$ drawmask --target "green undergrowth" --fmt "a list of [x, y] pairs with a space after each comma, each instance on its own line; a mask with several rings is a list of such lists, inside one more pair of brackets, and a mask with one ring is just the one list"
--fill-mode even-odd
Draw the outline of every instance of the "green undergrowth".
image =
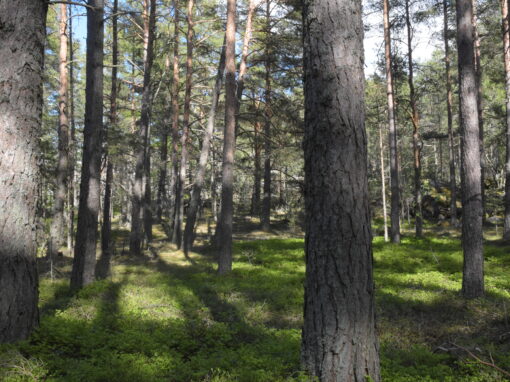
[[[66, 286], [71, 259], [63, 258], [54, 271], [60, 277], [51, 280], [43, 268], [40, 289], [41, 326], [28, 342], [0, 346], [0, 381], [310, 381], [300, 370], [299, 359], [303, 296], [304, 260], [303, 239], [271, 239], [235, 243], [234, 251], [234, 272], [222, 278], [214, 272], [214, 255], [209, 251], [191, 254], [191, 262], [161, 239], [155, 244], [157, 256], [133, 259], [128, 256], [115, 256], [111, 279], [96, 282], [73, 295]], [[374, 241], [375, 273], [378, 328], [380, 341], [382, 374], [385, 381], [399, 382], [410, 381], [503, 381], [503, 375], [494, 368], [484, 366], [467, 354], [468, 350], [481, 359], [510, 371], [510, 325], [508, 320], [510, 280], [508, 273], [510, 254], [506, 246], [486, 245], [486, 298], [469, 301], [460, 298], [462, 258], [458, 239], [429, 237], [421, 240], [405, 238], [400, 245], [389, 244], [377, 237]]]

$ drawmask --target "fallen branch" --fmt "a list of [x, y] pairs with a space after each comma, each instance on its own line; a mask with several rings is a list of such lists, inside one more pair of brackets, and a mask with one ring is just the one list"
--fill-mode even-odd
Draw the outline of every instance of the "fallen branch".
[[463, 347], [455, 344], [456, 343], [452, 343], [452, 345], [466, 352], [468, 355], [481, 364], [491, 367], [497, 370], [504, 375], [508, 377], [510, 377], [510, 372], [507, 371], [496, 365], [491, 357], [492, 362], [488, 362], [481, 359], [473, 353], [470, 350]]

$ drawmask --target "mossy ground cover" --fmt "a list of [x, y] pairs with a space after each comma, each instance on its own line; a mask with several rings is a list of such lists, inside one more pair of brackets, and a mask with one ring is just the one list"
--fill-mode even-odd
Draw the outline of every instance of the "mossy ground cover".
[[[55, 279], [50, 279], [47, 264], [42, 263], [40, 292], [41, 326], [28, 342], [0, 346], [0, 381], [307, 381], [299, 366], [300, 332], [302, 317], [304, 258], [302, 239], [277, 239], [242, 241], [235, 244], [234, 272], [226, 277], [218, 277], [214, 271], [214, 253], [206, 249], [191, 254], [191, 261], [163, 240], [162, 232], [158, 233], [152, 257], [134, 259], [122, 254], [115, 257], [112, 278], [91, 285], [74, 295], [68, 289], [69, 258], [62, 258], [54, 269]], [[469, 301], [460, 298], [462, 256], [458, 238], [430, 236], [420, 240], [405, 238], [400, 245], [387, 244], [378, 236], [374, 241], [377, 314], [383, 377], [385, 381], [503, 381], [503, 375], [493, 368], [484, 366], [470, 357], [461, 347], [481, 358], [510, 371], [510, 279], [508, 275], [510, 252], [508, 247], [490, 243], [486, 245], [486, 298]], [[118, 254], [125, 239], [123, 232], [117, 232]]]

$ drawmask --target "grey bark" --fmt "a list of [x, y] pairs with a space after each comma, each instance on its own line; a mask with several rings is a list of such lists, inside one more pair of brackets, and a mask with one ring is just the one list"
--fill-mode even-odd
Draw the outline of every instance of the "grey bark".
[[39, 317], [37, 305], [38, 299], [38, 278], [36, 264], [36, 213], [38, 198], [39, 168], [39, 133], [41, 128], [43, 99], [42, 95], [43, 67], [47, 2], [40, 0], [22, 0], [15, 2], [8, 0], [0, 0], [0, 82], [0, 279], [0, 343], [11, 342], [26, 339], [38, 324]]
[[365, 382], [369, 376], [375, 382], [380, 382], [378, 350], [375, 328], [374, 283], [372, 273], [372, 254], [367, 172], [367, 141], [364, 124], [363, 28], [361, 2], [352, 0], [327, 0], [319, 1], [305, 0], [303, 10], [304, 34], [305, 132], [304, 138], [305, 166], [305, 238], [306, 269], [302, 361], [306, 370], [322, 382]]
[[476, 76], [474, 62], [474, 33], [472, 21], [472, 5], [471, 0], [457, 0], [456, 5], [459, 84], [461, 141], [461, 170], [462, 192], [462, 243], [464, 258], [462, 292], [467, 299], [484, 295], [483, 258], [482, 204], [481, 189], [480, 143], [479, 136]]
[[235, 142], [236, 112], [236, 81], [235, 76], [236, 72], [235, 57], [236, 8], [236, 0], [227, 0], [226, 52], [225, 107], [225, 120], [223, 150], [222, 175], [221, 206], [219, 221], [219, 240], [218, 273], [223, 274], [229, 273], [232, 269], [232, 231], [233, 209], [233, 189]]
[[103, 60], [104, 54], [103, 50], [104, 38], [104, 0], [89, 0], [88, 4], [94, 8], [87, 8], [86, 84], [86, 94], [85, 117], [80, 196], [75, 250], [71, 278], [71, 289], [79, 289], [94, 281], [96, 258], [96, 246], [98, 231], [98, 217], [100, 206], [100, 189], [103, 118]]
[[395, 119], [395, 103], [393, 89], [393, 81], [391, 47], [391, 32], [389, 18], [389, 0], [383, 0], [383, 7], [384, 36], [385, 42], [385, 64], [387, 87], [388, 113], [389, 137], [390, 161], [390, 177], [391, 199], [391, 213], [390, 217], [391, 225], [390, 231], [391, 241], [394, 243], [400, 243], [400, 217], [399, 219], [400, 203], [399, 170], [398, 161], [397, 129]]

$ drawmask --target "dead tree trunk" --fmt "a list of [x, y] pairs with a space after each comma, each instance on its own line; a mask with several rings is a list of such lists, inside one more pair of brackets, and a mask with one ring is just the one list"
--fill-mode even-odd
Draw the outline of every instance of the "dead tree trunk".
[[78, 289], [93, 282], [95, 272], [98, 217], [100, 206], [100, 191], [103, 115], [103, 74], [104, 6], [104, 0], [90, 0], [87, 10], [87, 28], [86, 91], [85, 119], [79, 208], [75, 251], [71, 279], [71, 289]]
[[302, 362], [308, 372], [322, 382], [346, 381], [363, 382], [369, 378], [375, 382], [380, 382], [378, 347], [375, 329], [374, 283], [372, 273], [371, 228], [367, 173], [367, 148], [364, 118], [363, 33], [361, 2], [350, 0], [304, 0], [304, 37], [305, 130], [304, 135], [305, 171], [305, 238], [306, 270], [304, 314], [302, 341]]
[[0, 0], [0, 93], [2, 97], [0, 104], [0, 288], [0, 343], [12, 342], [26, 339], [38, 324], [38, 278], [36, 264], [36, 213], [38, 198], [39, 168], [38, 164], [39, 150], [39, 133], [41, 128], [43, 99], [42, 94], [44, 49], [47, 2], [42, 0], [22, 0], [14, 2], [9, 0]]

